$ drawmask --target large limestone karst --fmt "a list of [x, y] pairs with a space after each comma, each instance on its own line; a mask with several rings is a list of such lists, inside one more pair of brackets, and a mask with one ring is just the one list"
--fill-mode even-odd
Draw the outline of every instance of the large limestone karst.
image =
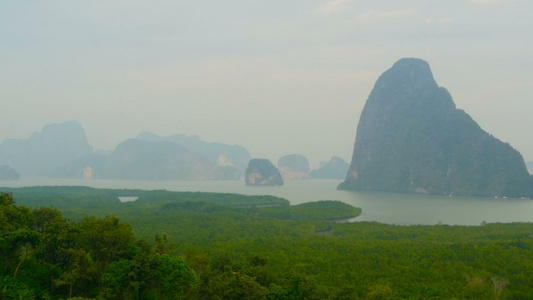
[[109, 157], [103, 170], [101, 178], [119, 179], [162, 180], [206, 180], [239, 179], [239, 172], [234, 168], [228, 168], [224, 166], [219, 166], [213, 163], [206, 157], [198, 153], [191, 152], [184, 147], [175, 143], [168, 141], [153, 142], [145, 140], [135, 139], [128, 139], [118, 145]]
[[528, 170], [529, 173], [532, 174], [533, 174], [533, 161], [528, 161], [527, 163], [526, 161], [526, 166]]
[[105, 174], [104, 170], [106, 166], [110, 154], [103, 154], [101, 150], [97, 152], [88, 154], [77, 159], [61, 167], [57, 168], [55, 172], [50, 175], [51, 177], [60, 178], [73, 178], [96, 179], [102, 179]]
[[7, 165], [4, 165], [0, 166], [0, 181], [8, 181], [17, 180], [20, 178], [20, 174], [15, 170], [9, 166]]
[[298, 179], [309, 179], [309, 163], [306, 157], [300, 154], [289, 154], [291, 155], [286, 155], [282, 157], [278, 161], [278, 168], [283, 178], [287, 180]]
[[310, 177], [318, 179], [343, 179], [345, 178], [349, 168], [349, 164], [341, 158], [337, 156], [333, 156], [328, 162], [321, 162], [320, 167], [317, 169], [310, 172]]
[[204, 141], [197, 136], [188, 136], [183, 134], [179, 134], [163, 137], [150, 132], [145, 131], [137, 135], [137, 139], [150, 141], [153, 142], [168, 141], [176, 143], [184, 147], [188, 150], [194, 153], [198, 153], [206, 157], [216, 164], [222, 167], [229, 171], [234, 172], [233, 168], [237, 169], [240, 173], [239, 176], [244, 172], [251, 157], [248, 151], [245, 147], [237, 145], [230, 145], [222, 143], [211, 143]]
[[[97, 151], [87, 154], [59, 167], [49, 176], [63, 178], [78, 178], [157, 180], [238, 180], [244, 172], [243, 161], [247, 163], [250, 157], [246, 148], [240, 146], [206, 142], [201, 140], [196, 136], [175, 135], [167, 137], [163, 137], [147, 132], [143, 132], [136, 138], [123, 141], [112, 151]], [[242, 167], [243, 171], [238, 170], [237, 166]]]
[[55, 172], [57, 168], [61, 167], [79, 158], [92, 152], [92, 147], [88, 144], [84, 129], [77, 121], [69, 121], [58, 124], [49, 124], [44, 126], [41, 132], [32, 134], [30, 138], [26, 139], [7, 139], [0, 143], [0, 164], [6, 164], [17, 170], [22, 176], [49, 176]]
[[245, 172], [245, 183], [248, 185], [253, 185], [270, 186], [283, 185], [284, 183], [283, 179], [278, 169], [267, 159], [257, 159], [251, 159]]
[[434, 79], [428, 63], [420, 59], [406, 58], [400, 60], [379, 77], [365, 105], [358, 125], [352, 160], [346, 180], [339, 185], [339, 189], [438, 194], [523, 197], [532, 195], [532, 179], [519, 152], [486, 132], [464, 111], [456, 108], [451, 96], [446, 89], [438, 86]]

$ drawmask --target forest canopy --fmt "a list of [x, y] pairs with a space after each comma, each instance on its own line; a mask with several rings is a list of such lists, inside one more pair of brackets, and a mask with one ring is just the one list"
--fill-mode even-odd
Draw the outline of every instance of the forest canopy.
[[[529, 299], [533, 297], [533, 252], [533, 225], [529, 223], [501, 224], [483, 224], [479, 226], [398, 226], [367, 222], [346, 223], [335, 220], [357, 216], [361, 210], [337, 201], [323, 201], [291, 206], [281, 198], [225, 194], [127, 190], [108, 190], [57, 187], [14, 189], [2, 194], [0, 210], [0, 267], [0, 291], [5, 299], [66, 299], [70, 297], [82, 297], [92, 299], [453, 299]], [[138, 197], [138, 201], [119, 203], [118, 196]]]

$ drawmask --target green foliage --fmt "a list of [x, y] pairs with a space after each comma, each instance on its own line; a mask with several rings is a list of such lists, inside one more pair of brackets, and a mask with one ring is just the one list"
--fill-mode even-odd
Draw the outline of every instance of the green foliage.
[[21, 283], [15, 279], [8, 276], [3, 276], [5, 277], [0, 277], [0, 299], [4, 299], [8, 300], [8, 299], [31, 300], [35, 298], [34, 293], [25, 285]]
[[[24, 206], [17, 206], [11, 194], [0, 193], [0, 221], [2, 225], [0, 232], [0, 299], [75, 299], [103, 297], [107, 299], [175, 299], [184, 295], [192, 288], [196, 286], [196, 276], [193, 270], [187, 266], [181, 257], [167, 254], [159, 255], [152, 246], [142, 240], [136, 241], [131, 225], [122, 222], [115, 216], [101, 218], [87, 217], [77, 223], [64, 219], [60, 212], [52, 208], [38, 208], [30, 209]], [[160, 242], [167, 239], [158, 237]], [[161, 245], [159, 249], [168, 247]]]
[[262, 216], [260, 217], [275, 218], [289, 220], [333, 220], [346, 219], [355, 217], [361, 213], [361, 209], [349, 205], [343, 202], [337, 201], [320, 201], [316, 202], [310, 202], [288, 207], [284, 207], [276, 206], [256, 208], [248, 212], [248, 214]]
[[133, 243], [134, 239], [133, 231], [130, 225], [126, 223], [121, 223], [117, 217], [112, 216], [101, 219], [94, 217], [85, 217], [79, 224], [79, 233], [78, 240], [82, 248], [87, 249], [91, 256], [99, 267], [101, 272], [105, 274], [105, 268], [109, 263], [118, 259], [124, 255], [129, 246]]
[[157, 279], [156, 279], [159, 286], [158, 291], [161, 295], [161, 299], [179, 299], [190, 289], [195, 287], [196, 280], [196, 276], [193, 270], [185, 264], [182, 258], [174, 256], [169, 256], [168, 254], [164, 254], [159, 257], [158, 266]]
[[102, 205], [108, 206], [111, 203], [118, 203], [120, 202], [116, 196], [109, 190], [101, 189], [97, 189], [86, 187], [75, 186], [69, 187], [57, 187], [39, 186], [37, 187], [11, 188], [2, 188], [3, 192], [16, 193], [17, 197], [17, 203], [29, 206], [53, 206], [57, 208], [69, 207], [74, 204], [78, 207], [86, 207], [91, 209], [95, 209]]
[[237, 206], [253, 206], [276, 205], [284, 205], [288, 206], [290, 204], [288, 200], [281, 198], [267, 195], [257, 196], [248, 196], [228, 193], [224, 194], [218, 193], [192, 192], [174, 192], [162, 190], [157, 190], [155, 191], [146, 191], [141, 193], [138, 200], [135, 202], [140, 203], [149, 202], [155, 204], [174, 202], [203, 202], [222, 205], [239, 207]]
[[[485, 224], [479, 226], [393, 226], [373, 222], [345, 223], [326, 221], [359, 214], [360, 210], [335, 201], [323, 201], [294, 206], [275, 206], [255, 207], [234, 205], [227, 194], [192, 193], [183, 194], [157, 191], [153, 199], [119, 204], [111, 203], [91, 210], [102, 217], [86, 217], [77, 222], [66, 220], [59, 211], [51, 208], [29, 208], [16, 205], [11, 196], [3, 194], [0, 218], [18, 220], [8, 227], [2, 227], [0, 238], [2, 291], [27, 291], [35, 299], [65, 299], [71, 297], [114, 299], [527, 299], [533, 298], [533, 223]], [[64, 212], [77, 217], [85, 208], [76, 209], [74, 202]], [[14, 278], [14, 271], [27, 252], [27, 257], [20, 266], [18, 276]], [[24, 243], [15, 243], [13, 236], [19, 236]], [[154, 241], [138, 240], [133, 236], [133, 230], [136, 236]], [[31, 236], [39, 238], [37, 243], [32, 242]]]

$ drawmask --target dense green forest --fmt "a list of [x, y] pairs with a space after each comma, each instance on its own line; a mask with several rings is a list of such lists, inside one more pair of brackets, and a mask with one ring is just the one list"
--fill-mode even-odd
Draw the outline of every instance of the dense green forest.
[[[157, 191], [95, 189], [82, 187], [36, 187], [17, 189], [2, 189], [0, 213], [0, 299], [63, 299], [78, 297], [93, 299], [533, 299], [533, 223], [483, 224], [479, 226], [397, 226], [369, 222], [351, 223], [339, 221], [357, 216], [361, 210], [337, 201], [322, 201], [290, 206], [287, 200], [269, 196]], [[136, 201], [121, 203], [117, 197], [137, 197]]]

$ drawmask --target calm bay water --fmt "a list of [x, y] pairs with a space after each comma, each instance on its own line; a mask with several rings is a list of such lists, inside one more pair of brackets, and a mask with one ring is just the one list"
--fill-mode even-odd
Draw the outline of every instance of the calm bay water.
[[2, 186], [14, 187], [33, 186], [86, 186], [98, 188], [129, 189], [142, 189], [147, 190], [164, 189], [172, 191], [192, 191], [230, 193], [235, 193], [249, 195], [271, 195], [284, 198], [290, 201], [293, 205], [312, 201], [325, 200], [338, 200], [363, 209], [362, 213], [356, 220], [361, 221], [375, 221], [384, 223], [406, 225], [423, 224], [478, 225], [484, 222], [490, 223], [499, 222], [533, 222], [533, 200], [528, 199], [465, 197], [453, 197], [418, 195], [368, 192], [338, 191], [335, 187], [342, 181], [338, 180], [300, 180], [286, 181], [284, 186], [267, 187], [249, 186], [245, 185], [243, 181], [146, 181], [63, 179], [40, 179], [22, 179], [18, 181], [1, 183]]

